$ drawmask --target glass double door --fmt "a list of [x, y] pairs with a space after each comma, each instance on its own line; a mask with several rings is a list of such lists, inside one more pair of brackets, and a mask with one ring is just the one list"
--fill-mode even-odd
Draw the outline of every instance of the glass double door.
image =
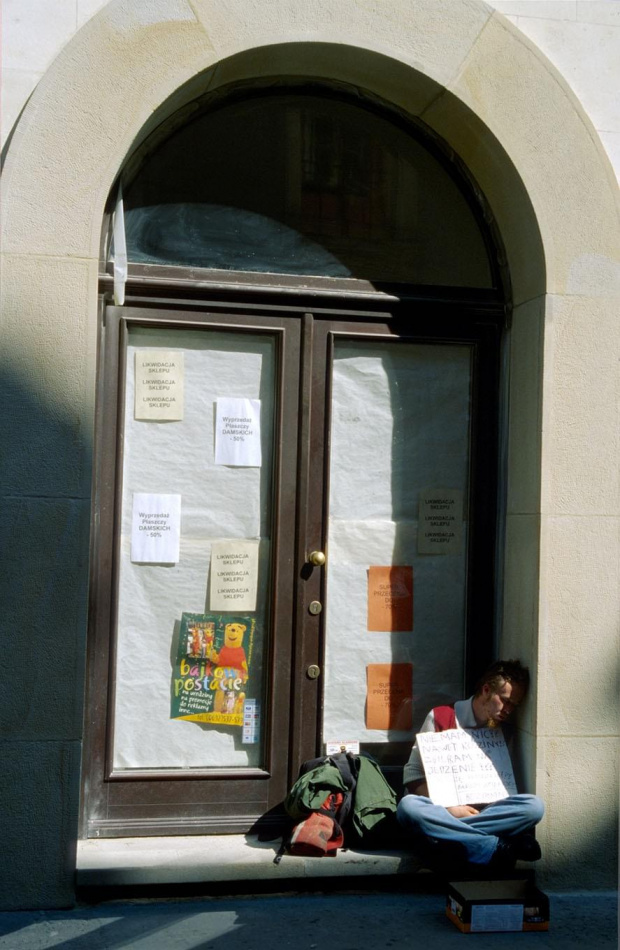
[[461, 695], [472, 650], [482, 652], [481, 638], [467, 638], [467, 629], [489, 609], [490, 506], [476, 503], [489, 492], [489, 414], [479, 393], [483, 371], [493, 363], [491, 336], [485, 328], [458, 334], [451, 328], [415, 337], [407, 321], [386, 313], [350, 319], [336, 313], [303, 313], [225, 306], [183, 311], [145, 307], [107, 309], [103, 363], [105, 386], [99, 408], [92, 633], [90, 642], [83, 836], [241, 832], [273, 818], [300, 764], [332, 744], [357, 743], [397, 775], [428, 706]]

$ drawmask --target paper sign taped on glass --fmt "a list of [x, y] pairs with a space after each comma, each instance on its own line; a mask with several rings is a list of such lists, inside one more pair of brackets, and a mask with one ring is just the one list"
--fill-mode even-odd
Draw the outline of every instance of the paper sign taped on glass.
[[215, 463], [221, 465], [248, 467], [260, 467], [262, 463], [261, 448], [260, 400], [247, 398], [219, 397], [216, 401]]
[[368, 595], [367, 630], [377, 632], [410, 632], [413, 628], [413, 568], [409, 566], [391, 566], [369, 566], [368, 571]]
[[134, 492], [133, 499], [131, 533], [131, 561], [139, 563], [151, 563], [170, 564], [178, 562], [180, 553], [181, 494], [159, 494]]
[[410, 730], [412, 726], [412, 673], [413, 667], [411, 663], [368, 664], [367, 674], [366, 728], [376, 730]]
[[172, 350], [136, 350], [135, 355], [135, 393], [134, 416], [135, 420], [154, 421], [183, 421], [184, 405], [184, 352]]

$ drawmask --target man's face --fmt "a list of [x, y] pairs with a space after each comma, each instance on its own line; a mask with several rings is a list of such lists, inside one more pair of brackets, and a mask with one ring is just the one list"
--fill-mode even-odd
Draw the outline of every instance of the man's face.
[[521, 685], [504, 681], [494, 692], [489, 684], [485, 684], [482, 689], [480, 710], [485, 718], [496, 723], [501, 723], [508, 719], [524, 698], [525, 690]]

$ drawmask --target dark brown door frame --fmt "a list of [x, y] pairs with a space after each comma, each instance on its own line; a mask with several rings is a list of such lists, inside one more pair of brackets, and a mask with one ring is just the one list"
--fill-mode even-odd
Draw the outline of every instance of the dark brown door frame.
[[[113, 499], [120, 469], [111, 463], [122, 435], [118, 399], [119, 378], [122, 371], [122, 344], [118, 312], [101, 306], [105, 323], [100, 365], [101, 393], [97, 413], [96, 468], [88, 673], [84, 757], [82, 837], [246, 831], [261, 816], [272, 811], [295, 776], [300, 762], [320, 752], [321, 681], [306, 676], [309, 663], [322, 663], [322, 617], [308, 614], [309, 601], [323, 599], [323, 571], [308, 564], [307, 553], [325, 542], [329, 416], [322, 393], [329, 392], [333, 332], [349, 336], [376, 334], [418, 342], [472, 342], [475, 354], [472, 418], [472, 522], [479, 526], [472, 536], [468, 612], [467, 665], [468, 679], [491, 656], [494, 610], [496, 505], [487, 503], [497, 497], [499, 344], [505, 308], [488, 293], [450, 292], [433, 301], [432, 293], [410, 294], [408, 299], [381, 294], [326, 297], [274, 294], [271, 287], [260, 293], [231, 289], [206, 303], [204, 283], [165, 295], [143, 283], [136, 285], [128, 303], [134, 319], [148, 325], [211, 326], [234, 331], [295, 332], [294, 339], [282, 345], [279, 410], [288, 420], [278, 437], [274, 489], [283, 494], [280, 509], [274, 507], [275, 528], [283, 537], [272, 572], [274, 591], [280, 588], [280, 599], [272, 615], [279, 642], [272, 641], [271, 667], [278, 683], [272, 683], [270, 723], [277, 735], [266, 756], [273, 783], [241, 770], [204, 773], [150, 773], [116, 778], [106, 767], [106, 719], [112, 696], [101, 683], [112, 682], [111, 633], [114, 623], [115, 578], [113, 572], [114, 532]], [[159, 817], [149, 819], [140, 803], [159, 801]], [[183, 786], [183, 807], [174, 803]], [[286, 436], [294, 430], [299, 418], [297, 440]], [[274, 793], [255, 793], [273, 784]]]
[[[308, 403], [312, 408], [305, 445], [300, 447], [299, 524], [306, 526], [298, 546], [296, 664], [295, 688], [301, 701], [291, 711], [292, 720], [291, 781], [296, 775], [300, 764], [314, 744], [313, 756], [321, 751], [322, 692], [320, 679], [309, 679], [305, 672], [312, 663], [323, 669], [324, 656], [323, 613], [313, 617], [308, 611], [309, 602], [316, 599], [328, 609], [325, 599], [325, 569], [312, 567], [307, 561], [307, 553], [313, 548], [325, 550], [328, 530], [329, 471], [331, 411], [330, 396], [334, 339], [398, 341], [405, 343], [466, 344], [472, 346], [472, 385], [470, 474], [470, 536], [468, 550], [468, 565], [466, 623], [467, 627], [464, 689], [471, 689], [478, 672], [491, 660], [496, 599], [496, 555], [495, 544], [497, 505], [488, 501], [497, 498], [499, 356], [500, 326], [493, 321], [454, 320], [446, 313], [442, 321], [435, 318], [414, 320], [405, 312], [395, 316], [378, 313], [378, 321], [337, 320], [338, 314], [306, 314], [304, 335], [311, 352], [307, 357]], [[400, 765], [385, 768], [396, 787], [400, 786], [402, 764], [408, 755], [410, 742], [394, 752], [402, 758]], [[318, 710], [314, 720], [303, 712], [308, 702]]]
[[[280, 315], [274, 317], [205, 312], [183, 313], [178, 321], [171, 312], [152, 308], [108, 308], [105, 312], [105, 336], [102, 355], [105, 369], [102, 395], [98, 412], [95, 497], [93, 524], [93, 565], [91, 587], [91, 633], [88, 654], [83, 796], [85, 808], [81, 833], [85, 836], [204, 833], [245, 830], [277, 803], [288, 780], [287, 760], [290, 663], [293, 598], [291, 584], [278, 583], [283, 571], [288, 573], [294, 556], [293, 534], [289, 527], [294, 524], [296, 445], [289, 432], [297, 432], [297, 368], [299, 361], [299, 321]], [[111, 746], [114, 724], [114, 683], [120, 501], [119, 487], [122, 469], [122, 393], [124, 389], [126, 329], [128, 324], [201, 330], [207, 328], [239, 333], [262, 333], [275, 337], [278, 349], [274, 473], [273, 482], [271, 627], [279, 636], [270, 638], [267, 665], [272, 674], [266, 688], [270, 706], [264, 715], [266, 741], [264, 769], [160, 770], [114, 772], [111, 766]], [[151, 807], [155, 797], [160, 804], [156, 811]]]

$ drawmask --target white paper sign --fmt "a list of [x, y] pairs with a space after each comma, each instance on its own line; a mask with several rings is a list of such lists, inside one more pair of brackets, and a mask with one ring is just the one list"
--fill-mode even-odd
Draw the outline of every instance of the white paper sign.
[[338, 741], [340, 740], [327, 740], [325, 744], [326, 746], [326, 755], [334, 755], [343, 752], [359, 755], [360, 751], [360, 742], [356, 740]]
[[511, 761], [501, 729], [482, 728], [469, 730], [455, 729], [417, 734], [416, 739], [421, 755], [431, 799], [433, 803], [445, 806], [494, 802], [517, 792]]
[[474, 904], [471, 909], [471, 932], [506, 932], [523, 931], [524, 908], [522, 904]]
[[141, 563], [175, 563], [179, 562], [181, 509], [181, 494], [165, 494], [133, 493], [131, 548], [131, 561]]
[[420, 494], [419, 505], [418, 554], [460, 554], [462, 547], [463, 495], [461, 490], [439, 488], [423, 490]]
[[184, 354], [178, 350], [166, 351], [158, 350], [140, 350], [135, 352], [135, 395], [134, 416], [136, 420], [160, 420], [178, 421], [183, 419], [184, 399]]
[[251, 467], [261, 467], [260, 416], [260, 400], [242, 398], [220, 397], [216, 402], [215, 464]]
[[253, 540], [213, 541], [211, 549], [210, 611], [256, 611], [258, 575], [258, 563], [259, 541]]

